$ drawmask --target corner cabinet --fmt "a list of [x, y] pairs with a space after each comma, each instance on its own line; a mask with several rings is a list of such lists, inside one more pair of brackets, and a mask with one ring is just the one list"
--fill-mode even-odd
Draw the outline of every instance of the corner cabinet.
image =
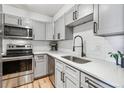
[[100, 4], [98, 5], [94, 5], [94, 26], [93, 24], [94, 29], [94, 33], [95, 35], [104, 36], [118, 35], [122, 35], [123, 34], [124, 36], [124, 5], [122, 4]]
[[65, 12], [65, 25], [68, 26], [77, 26], [77, 25], [85, 23], [93, 20], [93, 4], [76, 4], [75, 6], [70, 9], [66, 14]]
[[55, 66], [55, 86], [58, 88], [79, 88], [80, 86], [80, 71], [79, 71], [76, 69], [66, 64], [65, 64], [61, 61], [56, 59]]
[[55, 36], [55, 40], [62, 40], [73, 39], [73, 32], [72, 28], [69, 28], [65, 26], [65, 19], [64, 15], [62, 16], [54, 22], [54, 30], [55, 30], [54, 34]]
[[34, 33], [33, 38], [35, 40], [45, 40], [45, 23], [39, 21], [33, 20], [32, 23], [33, 31], [33, 35]]

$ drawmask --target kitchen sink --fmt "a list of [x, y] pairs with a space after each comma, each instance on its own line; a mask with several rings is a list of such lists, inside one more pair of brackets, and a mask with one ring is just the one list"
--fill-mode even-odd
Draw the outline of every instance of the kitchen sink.
[[64, 58], [73, 62], [81, 64], [87, 63], [92, 61], [90, 61], [82, 58], [80, 58], [73, 56], [62, 56], [62, 58]]

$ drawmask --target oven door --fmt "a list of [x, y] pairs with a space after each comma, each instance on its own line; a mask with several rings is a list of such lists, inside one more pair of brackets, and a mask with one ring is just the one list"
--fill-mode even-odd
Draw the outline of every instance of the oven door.
[[21, 27], [17, 26], [13, 26], [7, 25], [5, 23], [4, 28], [4, 38], [12, 38], [16, 39], [14, 38], [19, 39], [32, 39], [33, 38], [32, 34], [33, 35], [32, 29], [31, 28]]
[[22, 76], [30, 74], [32, 74], [34, 70], [32, 69], [34, 69], [33, 66], [33, 56], [20, 56], [18, 57], [9, 57], [3, 58], [2, 71], [3, 69], [3, 77], [2, 78], [3, 80], [13, 78]]

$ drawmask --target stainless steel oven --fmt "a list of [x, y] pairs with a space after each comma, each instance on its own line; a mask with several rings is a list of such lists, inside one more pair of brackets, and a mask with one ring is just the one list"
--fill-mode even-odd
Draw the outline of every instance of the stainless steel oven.
[[33, 32], [32, 28], [29, 27], [19, 26], [8, 24], [4, 24], [4, 38], [12, 38], [16, 39], [14, 38], [19, 39], [33, 39]]
[[2, 81], [3, 79], [2, 86], [2, 87], [6, 87], [4, 88], [10, 87], [8, 88], [13, 87], [15, 87], [28, 83], [32, 82], [34, 77], [33, 75], [34, 69], [34, 64], [31, 45], [17, 45], [9, 44], [8, 47], [7, 51], [7, 55], [2, 58], [3, 60], [2, 68], [3, 74]]

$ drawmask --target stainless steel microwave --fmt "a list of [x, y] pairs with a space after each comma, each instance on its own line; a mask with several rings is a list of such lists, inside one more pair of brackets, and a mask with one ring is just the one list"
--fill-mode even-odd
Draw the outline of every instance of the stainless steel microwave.
[[27, 27], [21, 26], [17, 26], [8, 24], [4, 24], [4, 38], [8, 38], [19, 39], [33, 39], [33, 32], [32, 28], [25, 26]]

